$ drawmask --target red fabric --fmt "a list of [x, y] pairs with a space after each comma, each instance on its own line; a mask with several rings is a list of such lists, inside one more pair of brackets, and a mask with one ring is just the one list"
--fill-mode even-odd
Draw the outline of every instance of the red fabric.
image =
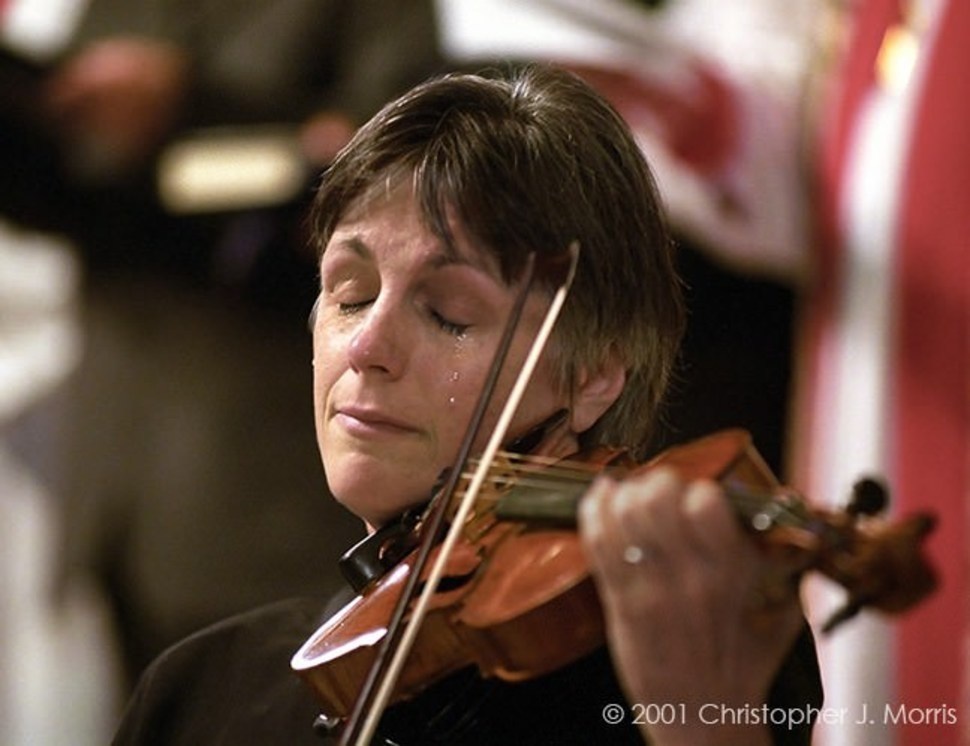
[[652, 130], [683, 163], [701, 175], [710, 175], [722, 168], [737, 149], [738, 127], [736, 104], [732, 87], [714, 68], [697, 60], [692, 66], [692, 84], [686, 89], [667, 87], [621, 69], [566, 62], [564, 66], [570, 68], [608, 99], [634, 129]]
[[[951, 0], [934, 46], [930, 73], [922, 93], [907, 170], [900, 228], [900, 252], [895, 296], [898, 301], [897, 349], [894, 360], [895, 392], [892, 424], [897, 500], [903, 511], [929, 507], [940, 515], [940, 525], [930, 545], [932, 557], [942, 574], [943, 588], [925, 608], [900, 624], [900, 702], [919, 706], [960, 705], [964, 728], [970, 715], [961, 686], [964, 636], [968, 627], [966, 570], [968, 474], [970, 369], [968, 362], [970, 302], [970, 128], [970, 48], [970, 2]], [[913, 725], [902, 729], [905, 744], [957, 743], [958, 724], [932, 731]]]
[[[905, 167], [895, 269], [893, 346], [891, 364], [891, 428], [890, 477], [897, 514], [928, 508], [938, 514], [941, 522], [929, 545], [931, 558], [942, 576], [942, 587], [928, 603], [902, 619], [897, 626], [898, 703], [917, 708], [958, 707], [957, 724], [903, 725], [898, 730], [899, 744], [912, 745], [969, 742], [970, 708], [963, 686], [965, 641], [968, 633], [967, 546], [970, 409], [970, 371], [968, 367], [970, 275], [970, 97], [970, 2], [951, 0], [942, 21], [917, 109]], [[825, 333], [840, 292], [840, 226], [835, 216], [842, 197], [843, 173], [856, 110], [873, 81], [874, 64], [885, 30], [898, 18], [897, 0], [867, 0], [860, 6], [849, 52], [823, 134], [818, 187], [820, 230], [818, 252], [819, 284], [811, 296], [803, 340], [807, 375], [811, 388], [805, 400], [808, 419], [825, 371]], [[800, 462], [800, 477], [810, 484], [812, 462]], [[808, 445], [811, 430], [801, 431], [802, 446]]]

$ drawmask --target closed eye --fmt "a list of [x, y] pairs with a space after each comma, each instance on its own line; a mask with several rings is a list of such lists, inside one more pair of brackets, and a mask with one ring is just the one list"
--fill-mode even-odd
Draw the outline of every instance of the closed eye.
[[436, 311], [432, 310], [431, 315], [434, 320], [442, 330], [456, 337], [461, 337], [466, 334], [470, 326], [469, 324], [462, 324], [455, 322], [449, 320]]
[[336, 305], [341, 316], [349, 316], [361, 310], [372, 303], [371, 299], [365, 301], [361, 301], [350, 303], [340, 303]]

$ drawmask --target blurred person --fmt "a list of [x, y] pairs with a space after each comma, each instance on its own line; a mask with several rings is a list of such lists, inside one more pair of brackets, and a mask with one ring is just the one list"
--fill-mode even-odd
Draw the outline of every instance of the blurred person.
[[351, 4], [300, 0], [232, 2], [210, 0], [201, 3], [167, 0], [144, 3], [139, 11], [120, 13], [112, 0], [94, 0], [78, 31], [78, 39], [50, 79], [45, 101], [56, 125], [82, 147], [132, 166], [152, 153], [176, 126], [204, 126], [210, 124], [293, 123], [303, 125], [306, 154], [318, 165], [326, 164], [362, 120], [378, 106], [383, 94], [399, 90], [437, 64], [434, 15], [429, 4], [417, 2], [394, 4], [372, 0]]
[[[24, 33], [23, 50], [8, 41], [1, 66], [17, 90], [0, 100], [5, 152], [12, 166], [2, 181], [5, 213], [17, 208], [83, 234], [99, 219], [119, 225], [124, 212], [111, 209], [134, 188], [138, 200], [152, 199], [155, 158], [163, 146], [191, 129], [227, 125], [293, 125], [310, 166], [324, 166], [360, 123], [388, 97], [440, 66], [435, 14], [430, 2], [391, 3], [371, 0], [350, 4], [301, 0], [229, 2], [225, 1], [143, 0], [132, 3], [107, 0], [83, 2], [73, 32], [56, 49], [30, 49], [38, 32]], [[100, 211], [89, 213], [90, 203], [76, 208], [71, 203], [88, 197]], [[103, 242], [113, 235], [109, 227], [91, 243]], [[98, 189], [110, 190], [100, 205]]]
[[68, 467], [60, 491], [65, 496], [63, 584], [93, 576], [108, 595], [121, 635], [125, 677], [129, 680], [164, 646], [214, 619], [279, 595], [327, 591], [338, 547], [328, 540], [327, 527], [345, 528], [349, 520], [337, 511], [321, 512], [318, 495], [325, 487], [317, 465], [306, 389], [300, 383], [311, 350], [292, 318], [307, 314], [316, 280], [313, 259], [303, 251], [302, 215], [310, 189], [310, 166], [304, 192], [275, 208], [185, 217], [170, 215], [158, 205], [154, 172], [160, 152], [199, 127], [286, 125], [296, 132], [306, 161], [324, 166], [377, 105], [441, 65], [431, 3], [203, 0], [91, 0], [65, 46], [46, 56], [19, 61], [20, 96], [3, 111], [5, 170], [0, 210], [24, 224], [56, 229], [74, 238], [84, 259], [84, 354], [65, 411], [71, 436]]

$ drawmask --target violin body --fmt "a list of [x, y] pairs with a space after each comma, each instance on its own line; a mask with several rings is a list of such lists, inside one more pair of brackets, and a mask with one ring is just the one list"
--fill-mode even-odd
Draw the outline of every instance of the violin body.
[[[489, 507], [476, 513], [452, 555], [395, 688], [394, 700], [408, 698], [460, 668], [476, 666], [483, 675], [514, 681], [541, 676], [577, 660], [605, 643], [604, 625], [599, 601], [574, 522], [577, 505], [588, 480], [575, 487], [559, 489], [518, 488], [513, 481], [484, 503]], [[662, 465], [675, 469], [685, 481], [702, 478], [720, 481], [745, 525], [765, 547], [789, 567], [816, 568], [848, 587], [852, 613], [865, 605], [892, 612], [909, 608], [935, 587], [935, 576], [919, 555], [919, 544], [933, 525], [925, 515], [892, 525], [842, 513], [811, 511], [792, 500], [753, 447], [748, 432], [729, 429], [668, 450], [644, 465], [633, 464], [623, 453], [603, 448], [588, 457], [592, 475], [603, 469], [620, 478], [635, 476]], [[328, 718], [345, 718], [353, 707], [363, 679], [372, 666], [389, 617], [412, 570], [413, 553], [321, 626], [293, 657], [292, 667], [313, 688]]]
[[[446, 577], [447, 590], [439, 591], [420, 629], [407, 663], [396, 685], [396, 700], [413, 696], [432, 683], [461, 668], [474, 665], [484, 674], [515, 682], [553, 671], [596, 649], [604, 640], [603, 623], [591, 577], [581, 570], [585, 562], [576, 533], [564, 530], [525, 531], [522, 525], [504, 523], [491, 528], [489, 539], [498, 545], [492, 554], [483, 552], [461, 568], [473, 570]], [[295, 655], [291, 666], [311, 685], [328, 717], [345, 717], [354, 705], [362, 679], [373, 664], [378, 645], [384, 635], [389, 611], [400, 595], [411, 567], [410, 557], [323, 624]], [[519, 572], [496, 573], [494, 568], [505, 565], [517, 567]], [[571, 620], [571, 624], [550, 626], [548, 619]], [[561, 592], [552, 594], [548, 580], [558, 586]], [[545, 595], [543, 603], [530, 603]]]

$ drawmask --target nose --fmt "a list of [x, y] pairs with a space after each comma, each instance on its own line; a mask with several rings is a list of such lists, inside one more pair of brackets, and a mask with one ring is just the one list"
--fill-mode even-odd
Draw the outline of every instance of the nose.
[[392, 378], [400, 376], [406, 366], [406, 348], [405, 331], [397, 321], [397, 314], [378, 300], [367, 308], [361, 315], [359, 325], [351, 337], [348, 349], [349, 365], [357, 373], [376, 372]]

